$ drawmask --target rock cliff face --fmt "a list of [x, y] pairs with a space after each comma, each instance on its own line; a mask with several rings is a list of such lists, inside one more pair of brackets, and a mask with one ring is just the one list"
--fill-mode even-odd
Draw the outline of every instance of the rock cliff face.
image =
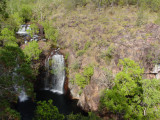
[[[159, 30], [160, 26], [158, 26], [154, 24], [147, 24], [144, 28], [143, 30], [137, 31], [136, 36], [138, 36], [142, 38], [140, 39], [131, 39], [131, 36], [129, 32], [127, 36], [118, 36], [113, 40], [115, 40], [113, 57], [110, 62], [111, 63], [107, 64], [102, 60], [104, 59], [96, 58], [98, 56], [92, 56], [92, 55], [77, 57], [75, 52], [74, 52], [70, 49], [64, 49], [63, 53], [69, 53], [68, 61], [69, 67], [69, 80], [74, 79], [75, 72], [76, 71], [72, 70], [72, 65], [73, 65], [75, 61], [79, 61], [81, 66], [77, 72], [81, 72], [81, 69], [88, 64], [93, 61], [99, 65], [95, 65], [94, 69], [94, 73], [92, 77], [91, 78], [90, 84], [85, 87], [82, 92], [81, 90], [78, 86], [78, 85], [74, 84], [71, 82], [69, 82], [69, 86], [73, 99], [79, 99], [78, 105], [80, 105], [84, 110], [89, 111], [97, 111], [99, 106], [100, 97], [104, 89], [113, 87], [112, 86], [114, 77], [120, 70], [117, 66], [118, 62], [119, 59], [128, 58], [132, 59], [139, 63], [141, 67], [144, 67], [145, 71], [144, 77], [149, 78], [155, 78], [158, 73], [158, 72], [154, 73], [153, 69], [155, 65], [155, 64], [159, 63], [159, 52], [160, 50], [158, 46], [159, 46], [159, 39], [157, 30]], [[153, 35], [147, 38], [143, 39], [143, 38], [148, 32]], [[129, 41], [121, 41], [119, 40], [126, 37], [128, 37]], [[112, 71], [109, 73], [102, 68], [107, 68], [105, 69]], [[102, 48], [108, 50], [108, 47], [107, 47]], [[120, 41], [120, 42], [116, 42], [116, 41]]]
[[[145, 72], [144, 77], [149, 78], [155, 78], [157, 73], [153, 73], [153, 69], [156, 64], [160, 63], [160, 26], [153, 23], [153, 19], [150, 20], [151, 22], [146, 23], [139, 27], [136, 26], [136, 11], [129, 8], [125, 9], [116, 10], [111, 16], [110, 12], [111, 10], [94, 11], [79, 9], [66, 17], [61, 14], [56, 15], [57, 22], [54, 23], [59, 29], [61, 36], [58, 41], [59, 45], [63, 47], [63, 53], [65, 54], [69, 53], [68, 60], [68, 70], [69, 88], [71, 92], [73, 99], [79, 99], [78, 103], [84, 110], [89, 111], [97, 111], [99, 106], [100, 97], [104, 89], [111, 88], [114, 84], [113, 80], [115, 75], [121, 70], [118, 66], [117, 67], [119, 59], [128, 58], [134, 60], [140, 64], [140, 66], [144, 68]], [[94, 65], [94, 73], [91, 79], [89, 84], [82, 90], [80, 88], [75, 82], [75, 73], [82, 73], [84, 67], [90, 64]]]

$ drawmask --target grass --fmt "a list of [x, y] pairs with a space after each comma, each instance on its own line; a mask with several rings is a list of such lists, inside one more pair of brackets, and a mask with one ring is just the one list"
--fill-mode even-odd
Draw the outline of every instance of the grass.
[[[133, 6], [115, 7], [102, 8], [101, 10], [95, 8], [93, 5], [90, 4], [85, 7], [79, 7], [66, 13], [66, 9], [61, 6], [52, 12], [52, 19], [56, 18], [56, 21], [53, 22], [53, 25], [57, 27], [59, 31], [60, 35], [58, 42], [63, 47], [64, 45], [66, 49], [70, 49], [73, 53], [75, 57], [75, 60], [81, 60], [82, 64], [81, 68], [73, 72], [73, 71], [68, 74], [72, 75], [80, 71], [82, 67], [88, 64], [93, 63], [99, 67], [106, 67], [115, 68], [116, 66], [115, 60], [120, 58], [129, 57], [133, 58], [137, 61], [139, 58], [134, 56], [138, 50], [142, 47], [143, 49], [142, 41], [145, 41], [144, 43], [149, 44], [146, 41], [153, 34], [149, 32], [146, 32], [146, 27], [145, 29], [146, 24], [154, 23], [160, 20], [156, 13], [146, 9], [143, 13], [144, 14], [142, 20], [143, 24], [141, 26], [137, 26], [136, 23], [138, 15], [138, 11], [137, 7]], [[112, 52], [108, 53], [107, 52], [108, 47], [112, 44], [114, 44], [114, 53], [115, 54], [111, 56]], [[75, 61], [70, 61], [69, 66], [72, 68], [77, 68], [76, 67]], [[106, 55], [105, 59], [101, 58], [103, 52]], [[119, 56], [115, 58], [114, 55]], [[106, 62], [106, 60], [109, 61], [110, 62]]]

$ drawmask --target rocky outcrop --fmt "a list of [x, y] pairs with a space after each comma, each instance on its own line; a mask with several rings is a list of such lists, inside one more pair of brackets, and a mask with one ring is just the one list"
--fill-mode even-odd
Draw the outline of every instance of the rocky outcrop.
[[[129, 58], [139, 63], [141, 67], [145, 70], [144, 78], [155, 78], [155, 73], [152, 73], [155, 64], [160, 63], [159, 53], [160, 49], [160, 26], [153, 23], [148, 23], [141, 26], [136, 26], [136, 22], [137, 18], [135, 17], [136, 11], [132, 11], [132, 8], [123, 9], [119, 9], [120, 11], [115, 12], [112, 16], [108, 10], [97, 11], [93, 11], [82, 9], [75, 11], [70, 15], [66, 17], [61, 16], [57, 17], [57, 21], [54, 23], [59, 29], [61, 36], [58, 41], [58, 44], [64, 48], [64, 53], [69, 53], [68, 60], [68, 65], [69, 73], [68, 71], [69, 88], [71, 92], [72, 97], [79, 100], [78, 104], [84, 109], [88, 111], [97, 111], [101, 94], [104, 89], [112, 87], [112, 82], [110, 81], [110, 77], [106, 71], [111, 71], [110, 76], [111, 74], [113, 78], [120, 70], [118, 66], [117, 66], [120, 59]], [[85, 66], [90, 64], [94, 64], [94, 74], [91, 78], [90, 83], [82, 90], [76, 85], [75, 81], [75, 73], [82, 73]], [[73, 69], [78, 60], [78, 69]], [[121, 11], [121, 16], [118, 15]]]
[[[75, 84], [71, 84], [71, 82], [69, 82], [69, 86], [71, 93], [72, 97], [75, 99], [79, 99], [78, 104], [80, 106], [85, 110], [88, 111], [97, 111], [99, 105], [100, 97], [104, 89], [112, 87], [113, 83], [112, 82], [114, 75], [120, 71], [120, 70], [117, 66], [119, 59], [123, 59], [123, 58], [127, 57], [134, 60], [140, 64], [141, 66], [145, 68], [145, 72], [144, 77], [149, 78], [155, 78], [156, 76], [157, 75], [152, 72], [154, 67], [153, 60], [159, 61], [158, 57], [159, 53], [159, 48], [155, 47], [158, 41], [158, 39], [154, 38], [158, 35], [151, 29], [155, 29], [155, 25], [153, 24], [150, 24], [146, 25], [145, 29], [141, 30], [136, 33], [141, 39], [131, 39], [131, 34], [129, 33], [128, 32], [128, 36], [124, 35], [124, 36], [115, 37], [113, 38], [115, 43], [114, 42], [115, 49], [113, 54], [113, 58], [111, 59], [110, 64], [106, 65], [104, 61], [94, 54], [88, 56], [84, 55], [79, 57], [77, 57], [75, 52], [74, 52], [69, 49], [67, 49], [70, 54], [68, 59], [69, 69], [69, 80], [74, 79], [74, 76], [76, 72], [72, 70], [71, 71], [73, 63], [78, 60], [81, 61], [81, 67], [79, 71], [76, 71], [81, 73], [81, 69], [85, 66], [91, 63], [91, 62], [96, 64], [98, 65], [94, 67], [94, 74], [91, 78], [90, 84], [86, 86], [83, 90], [83, 91]], [[151, 32], [154, 35], [147, 37], [149, 38], [142, 39], [146, 36], [147, 32]], [[110, 76], [108, 76], [109, 73], [102, 69], [104, 68], [108, 70], [112, 70]], [[131, 40], [127, 41], [121, 41], [122, 37], [127, 39], [127, 37]], [[100, 48], [107, 52], [107, 48]], [[99, 48], [95, 48], [95, 52], [97, 49]], [[150, 27], [150, 31], [148, 30]], [[157, 26], [156, 29], [158, 29]], [[102, 66], [104, 65], [105, 67]]]
[[90, 84], [85, 87], [82, 92], [83, 93], [78, 93], [80, 92], [80, 88], [76, 85], [72, 85], [68, 86], [72, 89], [69, 90], [71, 90], [71, 94], [73, 98], [79, 99], [78, 104], [80, 106], [85, 110], [88, 111], [97, 111], [98, 109], [101, 95], [104, 89], [112, 87], [112, 83], [113, 77], [111, 74], [107, 74], [107, 72], [105, 72], [97, 67], [95, 67], [94, 70], [95, 71], [94, 74], [91, 79]]

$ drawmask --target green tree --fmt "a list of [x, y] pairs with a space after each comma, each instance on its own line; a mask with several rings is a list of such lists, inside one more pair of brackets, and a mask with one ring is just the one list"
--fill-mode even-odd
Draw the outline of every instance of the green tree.
[[94, 69], [92, 65], [88, 65], [90, 66], [85, 66], [82, 74], [78, 73], [75, 75], [75, 83], [83, 89], [87, 84], [89, 84], [92, 74], [93, 76], [94, 70]]
[[155, 79], [149, 80], [151, 79], [146, 79], [142, 81], [143, 93], [143, 100], [144, 108], [143, 107], [144, 118], [147, 120], [147, 119], [158, 120], [156, 119], [160, 118], [160, 113], [159, 115], [160, 111], [159, 105], [160, 101], [160, 81], [159, 79]]
[[33, 36], [34, 35], [39, 33], [39, 29], [37, 25], [35, 24], [31, 24], [30, 27], [29, 31], [28, 29], [27, 31], [32, 38]]
[[1, 19], [2, 18], [6, 18], [7, 17], [6, 6], [6, 0], [1, 0], [0, 3], [0, 21]]
[[53, 101], [52, 100], [48, 100], [48, 102], [46, 101], [40, 101], [36, 104], [38, 104], [35, 112], [35, 119], [38, 120], [63, 120], [64, 118], [64, 116], [63, 115], [59, 113], [58, 108], [55, 106], [53, 106]]
[[8, 21], [7, 19], [8, 27], [9, 28], [10, 28], [16, 31], [18, 31], [18, 30], [20, 26], [21, 25], [25, 22], [23, 22], [23, 17], [20, 16], [19, 12], [15, 12], [15, 13], [10, 15]]
[[37, 42], [35, 41], [31, 41], [33, 42], [29, 42], [28, 45], [27, 44], [23, 50], [25, 54], [27, 57], [27, 61], [36, 60], [40, 59], [39, 58], [40, 53], [41, 55], [42, 50], [39, 49], [39, 46]]
[[42, 24], [44, 28], [45, 35], [45, 39], [46, 38], [52, 42], [54, 44], [58, 43], [57, 42], [58, 36], [59, 35], [58, 30], [52, 27], [51, 22], [50, 24], [47, 20], [47, 22], [43, 22]]
[[3, 28], [0, 35], [0, 41], [2, 41], [3, 45], [6, 45], [10, 43], [15, 43], [16, 41], [16, 39], [13, 31], [12, 31], [7, 28]]
[[[16, 118], [18, 117], [18, 113], [10, 108], [10, 103], [15, 102], [17, 101], [18, 97], [19, 91], [15, 90], [15, 86], [20, 86], [24, 88], [28, 95], [32, 96], [33, 94], [33, 85], [30, 81], [34, 79], [32, 68], [31, 70], [30, 64], [26, 63], [25, 59], [26, 59], [24, 54], [22, 50], [19, 47], [7, 46], [0, 49], [0, 90], [1, 88], [0, 95], [0, 115], [0, 119], [6, 117], [6, 119], [11, 116], [12, 118]], [[20, 88], [19, 90], [21, 90]]]
[[150, 80], [143, 80], [142, 77], [143, 73], [143, 69], [140, 68], [138, 64], [133, 61], [129, 59], [125, 58], [124, 60], [120, 60], [119, 64], [123, 70], [117, 74], [115, 78], [115, 86], [111, 89], [109, 89], [105, 90], [104, 95], [101, 100], [101, 106], [107, 108], [107, 110], [112, 112], [124, 118], [125, 119], [135, 119], [139, 120], [144, 119], [156, 119], [160, 117], [158, 105], [159, 102], [160, 104], [159, 93], [160, 95], [160, 90], [158, 86], [160, 82], [159, 80], [154, 80], [156, 79]]
[[34, 8], [33, 9], [33, 14], [35, 18], [39, 21], [44, 21], [46, 18], [47, 17], [51, 14], [53, 8], [52, 4], [56, 2], [56, 0], [53, 1], [49, 0], [37, 0]]
[[84, 69], [83, 74], [86, 78], [87, 84], [89, 84], [92, 74], [93, 76], [94, 70], [93, 66], [89, 65], [91, 66], [86, 66]]
[[76, 84], [82, 88], [84, 88], [87, 84], [86, 78], [79, 73], [78, 72], [75, 76]]
[[27, 5], [23, 4], [25, 5], [22, 5], [22, 7], [20, 11], [20, 14], [22, 18], [23, 18], [25, 22], [30, 21], [32, 17], [32, 11], [31, 6]]

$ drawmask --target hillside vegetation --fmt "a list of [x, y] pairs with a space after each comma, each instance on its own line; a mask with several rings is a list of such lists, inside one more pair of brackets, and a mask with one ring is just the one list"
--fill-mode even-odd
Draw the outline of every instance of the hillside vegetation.
[[[105, 119], [113, 118], [118, 119], [159, 119], [159, 105], [160, 101], [159, 94], [159, 80], [155, 79], [144, 79], [152, 70], [154, 65], [160, 63], [159, 53], [160, 47], [160, 0], [1, 0], [0, 3], [0, 90], [0, 119], [20, 119], [20, 114], [11, 107], [11, 103], [16, 103], [18, 97], [18, 93], [15, 89], [15, 85], [23, 86], [27, 93], [29, 95], [34, 98], [33, 87], [42, 61], [41, 56], [48, 55], [51, 48], [61, 48], [61, 52], [64, 53], [67, 64], [66, 70], [69, 81], [69, 86], [73, 98], [79, 99], [79, 105], [87, 111], [96, 111], [98, 115]], [[43, 26], [45, 35], [44, 36], [47, 40], [47, 42], [40, 41], [36, 42], [29, 42], [27, 45], [23, 45], [23, 39], [17, 38], [16, 33], [21, 25], [26, 23], [31, 24], [30, 36], [32, 36], [36, 33], [38, 33], [37, 23]], [[48, 107], [48, 104], [52, 104], [52, 100], [47, 102], [38, 102], [39, 105], [36, 110], [36, 119], [44, 119], [48, 118], [53, 119], [64, 119], [64, 116], [59, 114], [58, 109], [54, 106]], [[68, 115], [67, 119], [71, 120], [84, 119], [88, 120], [101, 119], [91, 112], [87, 118], [80, 115]], [[42, 107], [47, 105], [47, 110], [56, 112], [56, 115], [41, 112]]]

